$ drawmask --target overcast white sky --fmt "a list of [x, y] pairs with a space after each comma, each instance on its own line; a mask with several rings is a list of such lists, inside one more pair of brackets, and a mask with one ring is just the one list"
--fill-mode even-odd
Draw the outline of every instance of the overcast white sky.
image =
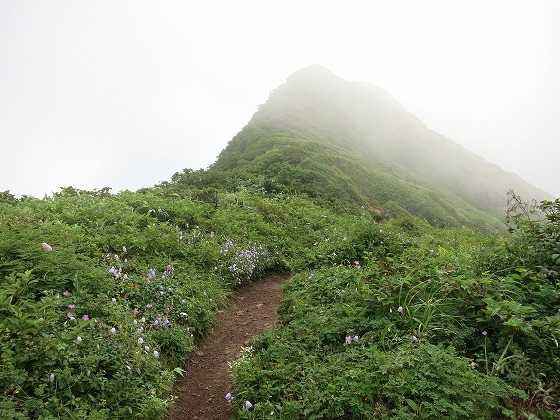
[[0, 190], [42, 197], [69, 185], [84, 189], [111, 187], [113, 192], [151, 186], [186, 168], [207, 168], [232, 137], [242, 129], [272, 89], [285, 82], [290, 73], [317, 62], [347, 80], [365, 80], [384, 88], [432, 129], [560, 198], [560, 2], [553, 0], [330, 1], [326, 0], [156, 1], [0, 0]]

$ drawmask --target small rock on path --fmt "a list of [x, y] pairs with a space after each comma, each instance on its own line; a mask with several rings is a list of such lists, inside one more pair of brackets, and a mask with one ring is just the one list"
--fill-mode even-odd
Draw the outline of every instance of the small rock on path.
[[229, 363], [238, 357], [242, 346], [248, 345], [250, 338], [274, 326], [276, 319], [276, 307], [281, 303], [282, 287], [289, 275], [283, 274], [272, 274], [255, 282], [241, 286], [233, 295], [228, 306], [218, 316], [211, 330], [197, 345], [196, 351], [192, 353], [187, 362], [184, 375], [176, 380], [173, 393], [177, 397], [169, 418], [173, 420], [227, 420], [230, 414], [225, 396], [231, 390], [232, 384]]

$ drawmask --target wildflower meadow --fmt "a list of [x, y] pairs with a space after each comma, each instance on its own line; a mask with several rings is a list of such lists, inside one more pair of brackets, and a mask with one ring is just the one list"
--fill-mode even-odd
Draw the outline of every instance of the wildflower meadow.
[[171, 390], [175, 377], [182, 375], [185, 361], [197, 339], [205, 334], [235, 288], [272, 271], [290, 271], [276, 328], [254, 339], [232, 366], [234, 388], [225, 397], [235, 418], [534, 418], [553, 419], [560, 413], [560, 354], [559, 227], [560, 201], [542, 203], [538, 216], [511, 208], [503, 231], [484, 235], [470, 228], [438, 228], [410, 215], [381, 221], [365, 209], [347, 212], [301, 195], [274, 194], [246, 188], [234, 192], [198, 190], [171, 184], [133, 192], [84, 191], [67, 188], [47, 199], [0, 197], [0, 418], [13, 419], [163, 419], [173, 404]]

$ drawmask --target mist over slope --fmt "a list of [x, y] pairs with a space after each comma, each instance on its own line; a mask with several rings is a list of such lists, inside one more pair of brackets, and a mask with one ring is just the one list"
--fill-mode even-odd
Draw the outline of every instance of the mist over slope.
[[348, 82], [336, 76], [322, 66], [314, 65], [296, 72], [289, 77], [287, 83], [279, 87], [251, 121], [260, 124], [288, 128], [297, 125], [325, 140], [353, 148], [373, 162], [395, 167], [404, 171], [420, 181], [425, 181], [439, 187], [444, 187], [479, 206], [490, 208], [503, 208], [506, 189], [513, 189], [524, 198], [541, 200], [552, 198], [549, 194], [527, 183], [518, 176], [490, 163], [447, 138], [431, 130], [382, 89], [368, 82]]
[[527, 201], [551, 199], [550, 195], [526, 182], [516, 175], [505, 171], [445, 137], [431, 130], [382, 89], [370, 83], [345, 81], [320, 65], [313, 65], [293, 73], [284, 84], [272, 91], [266, 103], [259, 108], [250, 121], [229, 143], [209, 171], [228, 171], [233, 178], [247, 178], [273, 192], [301, 192], [333, 201], [342, 200], [377, 209], [397, 209], [397, 213], [410, 213], [442, 226], [470, 225], [484, 228], [497, 224], [493, 216], [502, 217], [506, 204], [506, 191], [512, 189]]

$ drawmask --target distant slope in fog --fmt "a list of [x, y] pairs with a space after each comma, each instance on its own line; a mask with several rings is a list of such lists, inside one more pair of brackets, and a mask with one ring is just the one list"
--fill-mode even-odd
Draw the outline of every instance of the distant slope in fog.
[[506, 190], [513, 189], [527, 201], [553, 198], [545, 192], [529, 184], [516, 175], [505, 171], [428, 128], [384, 90], [370, 83], [345, 81], [318, 64], [295, 72], [285, 83], [274, 90], [248, 123], [228, 144], [208, 171], [204, 171], [204, 182], [222, 186], [237, 185], [241, 179], [263, 187], [269, 192], [302, 193], [341, 207], [356, 205], [398, 216], [413, 214], [433, 224], [444, 226], [471, 226], [486, 230], [499, 227], [506, 204]]
[[524, 198], [540, 200], [552, 198], [548, 193], [531, 185], [515, 174], [503, 170], [498, 166], [490, 163], [454, 142], [430, 129], [382, 89], [368, 82], [348, 82], [336, 76], [322, 66], [314, 65], [298, 71], [289, 77], [288, 81], [274, 92], [251, 121], [260, 125], [301, 129], [332, 143], [355, 149], [365, 158], [375, 163], [397, 168], [412, 177], [425, 184], [448, 189], [478, 207], [489, 209], [503, 209], [505, 202], [505, 191], [513, 189]]

